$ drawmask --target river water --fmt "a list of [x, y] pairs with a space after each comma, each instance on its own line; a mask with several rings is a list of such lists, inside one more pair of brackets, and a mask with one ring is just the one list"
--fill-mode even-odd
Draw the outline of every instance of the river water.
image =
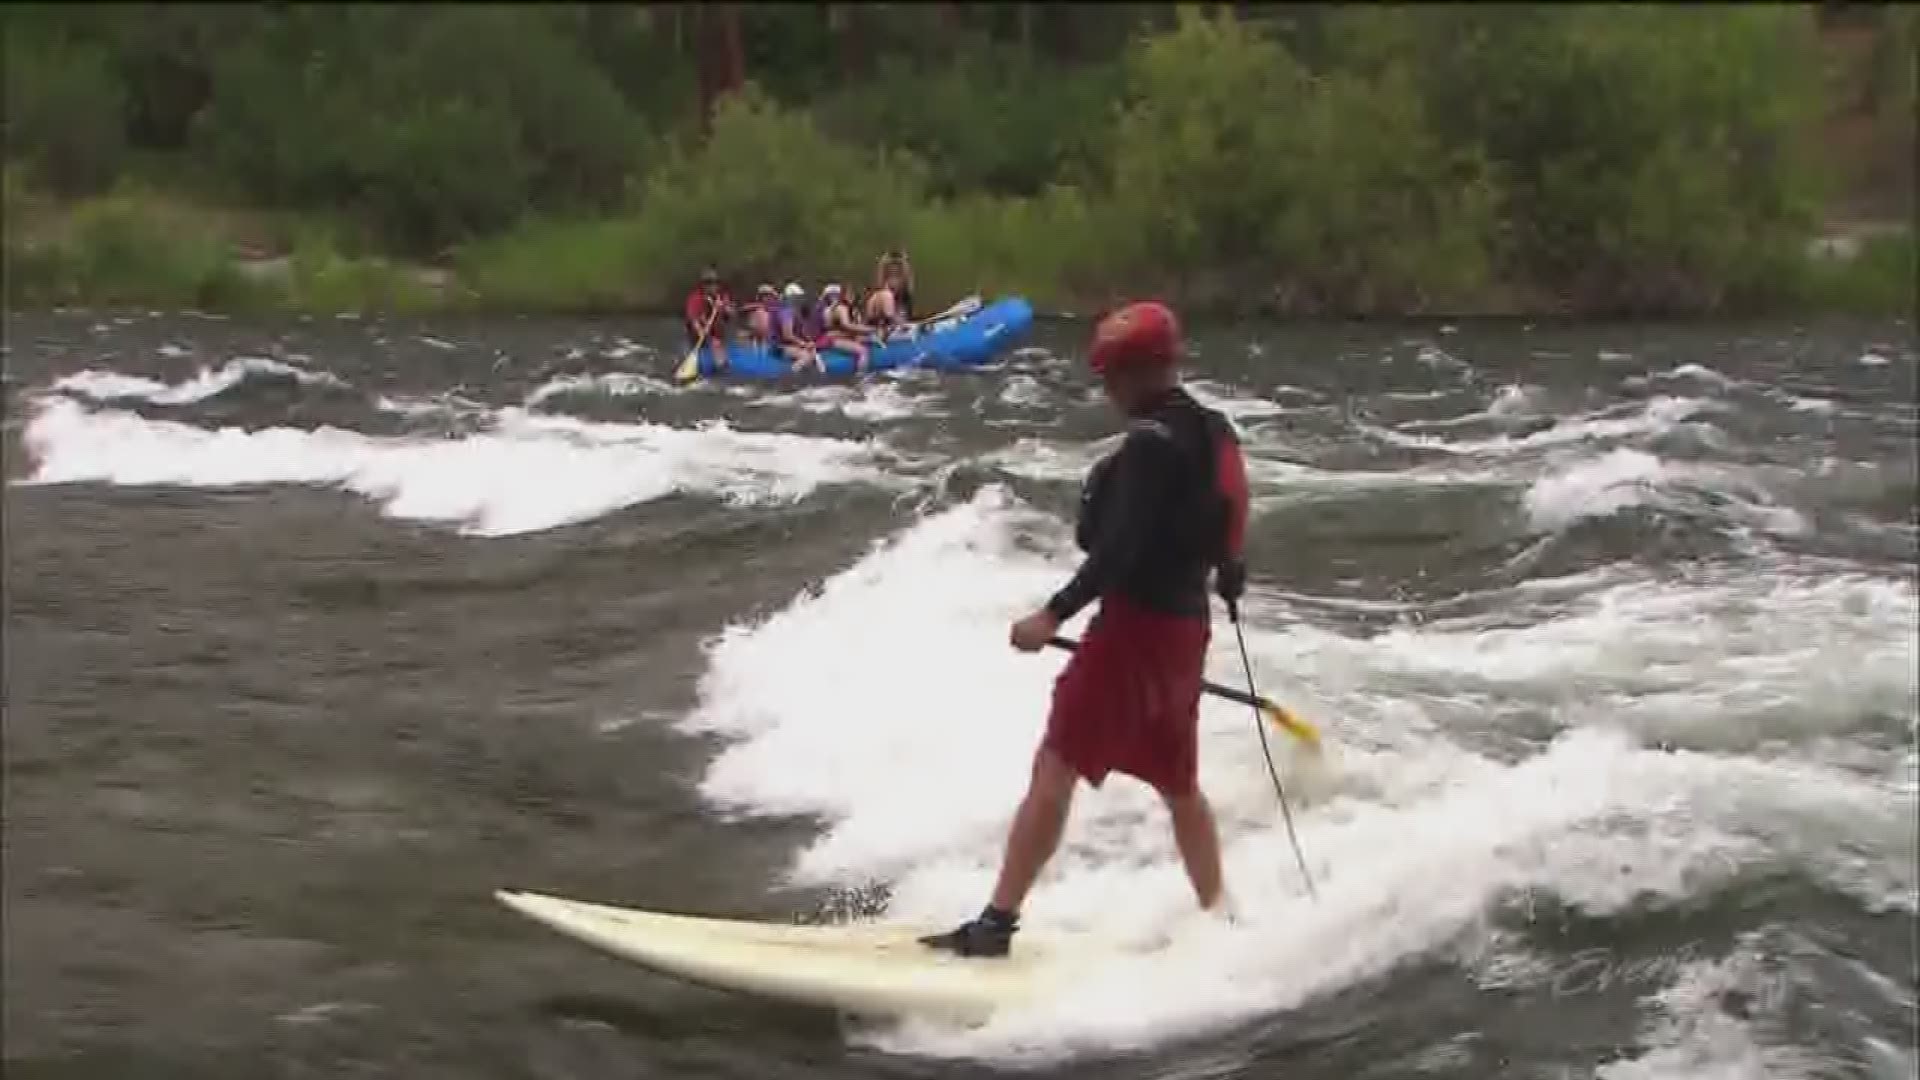
[[[1277, 744], [1317, 902], [1302, 884], [1248, 714], [1213, 698], [1203, 707], [1202, 780], [1219, 810], [1237, 927], [1197, 920], [1158, 805], [1125, 777], [1080, 794], [1063, 848], [1030, 902], [1027, 925], [1141, 942], [1103, 977], [975, 1028], [855, 1020], [686, 986], [588, 951], [494, 905], [500, 885], [644, 907], [778, 919], [856, 912], [948, 923], [984, 901], [1062, 655], [1011, 652], [1005, 628], [1067, 577], [1076, 483], [1115, 428], [1081, 366], [1084, 324], [1052, 323], [995, 370], [828, 385], [670, 387], [675, 330], [651, 322], [245, 320], [66, 312], [9, 319], [6, 393], [5, 1052], [9, 1075], [56, 1077], [669, 1077], [1560, 1078], [1911, 1077], [1916, 1066], [1916, 352], [1910, 325], [1217, 327], [1197, 332], [1191, 386], [1242, 428], [1256, 491], [1248, 642], [1261, 687], [1325, 729], [1332, 753], [1318, 768]], [[1209, 674], [1233, 683], [1239, 659], [1220, 619]]]

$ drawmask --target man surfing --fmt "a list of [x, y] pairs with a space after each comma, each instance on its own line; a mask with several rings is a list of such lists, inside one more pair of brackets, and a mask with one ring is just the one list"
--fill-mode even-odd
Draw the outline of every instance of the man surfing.
[[1157, 788], [1170, 812], [1176, 843], [1201, 907], [1212, 911], [1223, 892], [1219, 841], [1211, 809], [1197, 785], [1197, 721], [1210, 628], [1208, 578], [1234, 613], [1246, 582], [1243, 549], [1248, 499], [1243, 456], [1227, 418], [1202, 406], [1179, 386], [1176, 367], [1184, 349], [1176, 315], [1160, 302], [1129, 303], [1100, 321], [1088, 357], [1111, 403], [1129, 422], [1121, 448], [1091, 469], [1082, 492], [1076, 540], [1087, 556], [1073, 578], [1039, 610], [1012, 624], [1012, 646], [1028, 653], [1045, 647], [1058, 629], [1097, 597], [1100, 606], [1054, 688], [1045, 734], [1035, 755], [1029, 789], [1015, 816], [994, 895], [979, 916], [949, 932], [920, 938], [923, 944], [972, 958], [1007, 954], [1022, 902], [1061, 838], [1078, 779], [1098, 787], [1111, 770], [1131, 775]]

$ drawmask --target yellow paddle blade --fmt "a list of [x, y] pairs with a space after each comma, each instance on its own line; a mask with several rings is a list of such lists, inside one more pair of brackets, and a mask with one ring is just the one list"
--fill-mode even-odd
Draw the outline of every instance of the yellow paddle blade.
[[1295, 737], [1311, 749], [1317, 751], [1321, 748], [1321, 739], [1317, 730], [1310, 724], [1294, 715], [1283, 707], [1271, 701], [1262, 701], [1262, 710], [1275, 725]]
[[688, 353], [681, 363], [675, 370], [673, 377], [677, 382], [690, 382], [698, 376], [698, 347]]

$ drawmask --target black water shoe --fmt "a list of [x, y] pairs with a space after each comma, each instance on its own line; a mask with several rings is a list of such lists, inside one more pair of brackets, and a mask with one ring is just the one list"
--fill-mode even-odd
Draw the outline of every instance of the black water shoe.
[[1003, 957], [1009, 952], [1011, 938], [1018, 928], [1017, 916], [988, 906], [979, 916], [946, 933], [923, 936], [917, 939], [923, 944], [936, 949], [945, 949], [966, 957]]

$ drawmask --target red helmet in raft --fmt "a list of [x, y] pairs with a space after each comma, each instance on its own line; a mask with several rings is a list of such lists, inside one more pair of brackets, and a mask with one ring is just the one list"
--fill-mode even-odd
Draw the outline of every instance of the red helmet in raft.
[[1127, 304], [1107, 315], [1097, 324], [1089, 355], [1090, 364], [1096, 373], [1104, 373], [1112, 368], [1135, 366], [1164, 366], [1176, 363], [1183, 355], [1183, 343], [1178, 319], [1169, 307], [1157, 301], [1144, 301]]

